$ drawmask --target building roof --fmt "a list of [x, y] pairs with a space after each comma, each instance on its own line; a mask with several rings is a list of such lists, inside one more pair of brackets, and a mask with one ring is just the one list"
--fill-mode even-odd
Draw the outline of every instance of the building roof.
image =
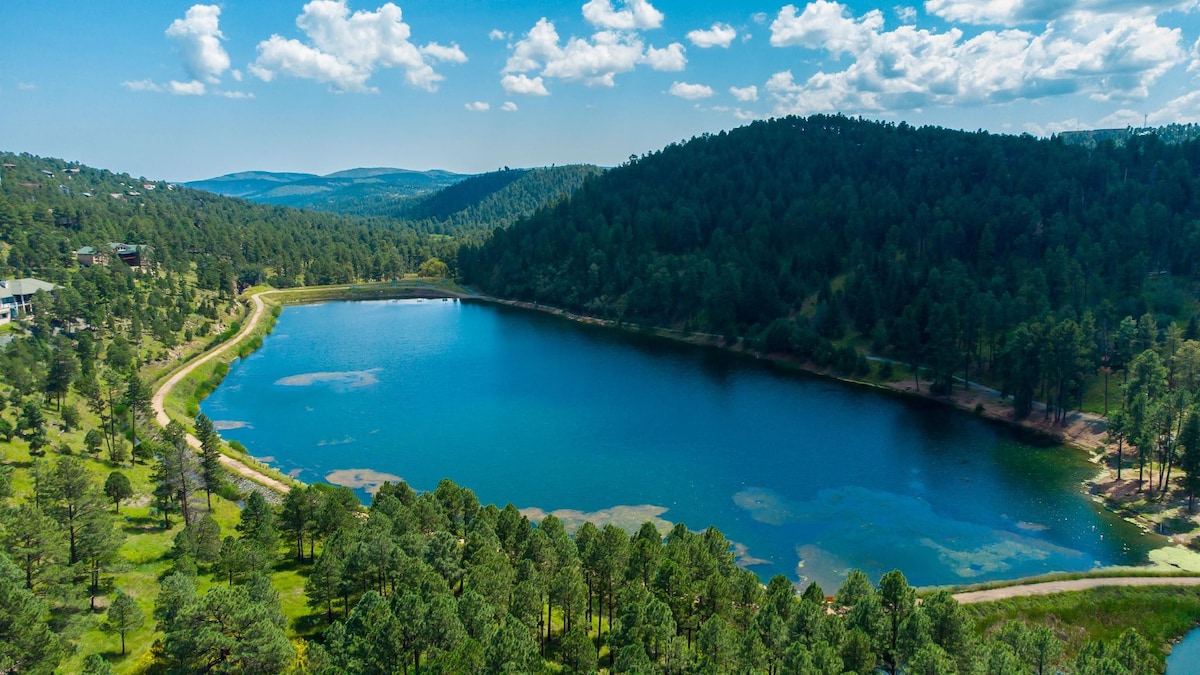
[[7, 298], [17, 296], [23, 296], [32, 295], [40, 290], [50, 292], [55, 290], [59, 287], [52, 283], [30, 278], [21, 278], [23, 279], [5, 280], [0, 280], [0, 298]]
[[99, 252], [93, 247], [89, 246], [85, 246], [74, 252], [78, 255], [94, 255]]

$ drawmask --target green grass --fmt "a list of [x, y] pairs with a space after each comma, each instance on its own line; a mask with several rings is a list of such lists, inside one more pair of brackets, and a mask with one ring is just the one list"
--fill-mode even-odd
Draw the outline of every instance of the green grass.
[[1169, 646], [1195, 627], [1200, 616], [1200, 590], [1189, 587], [1108, 587], [1084, 591], [1018, 598], [968, 605], [964, 609], [980, 634], [992, 630], [1011, 620], [1048, 625], [1066, 644], [1067, 658], [1072, 660], [1084, 643], [1097, 640], [1114, 641], [1129, 627], [1135, 627], [1153, 644], [1162, 646], [1164, 656]]

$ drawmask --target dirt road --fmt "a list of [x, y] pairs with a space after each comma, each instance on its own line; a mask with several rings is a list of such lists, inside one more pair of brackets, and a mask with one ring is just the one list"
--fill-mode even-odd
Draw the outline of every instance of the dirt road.
[[[254, 309], [242, 328], [231, 340], [189, 363], [174, 374], [155, 392], [151, 404], [157, 423], [164, 428], [171, 421], [165, 410], [165, 399], [176, 385], [198, 367], [226, 352], [254, 330], [265, 311], [265, 304], [261, 297], [263, 291], [250, 297], [254, 304]], [[232, 457], [220, 455], [220, 462], [229, 470], [282, 494], [289, 492], [290, 486]], [[197, 450], [201, 449], [201, 443], [194, 435], [187, 433], [186, 438], [189, 445]]]
[[1200, 586], [1200, 577], [1114, 577], [1112, 578], [1089, 578], [1046, 582], [1004, 587], [956, 594], [952, 596], [961, 603], [966, 604], [1029, 596], [1042, 595], [1112, 586]]

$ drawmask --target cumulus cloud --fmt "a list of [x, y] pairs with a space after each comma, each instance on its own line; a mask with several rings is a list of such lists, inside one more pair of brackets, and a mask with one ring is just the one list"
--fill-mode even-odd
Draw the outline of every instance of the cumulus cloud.
[[432, 68], [435, 62], [462, 63], [468, 59], [457, 45], [444, 46], [434, 42], [419, 47], [410, 41], [411, 27], [403, 21], [401, 8], [389, 1], [374, 11], [359, 10], [351, 12], [345, 0], [313, 0], [304, 6], [296, 23], [309, 42], [274, 35], [257, 46], [258, 56], [248, 69], [261, 80], [270, 82], [279, 74], [322, 82], [339, 92], [367, 92], [377, 90], [367, 84], [377, 69], [398, 68], [402, 70], [409, 85], [430, 91], [436, 90], [437, 83], [445, 78]]
[[693, 45], [699, 48], [708, 48], [715, 47], [728, 48], [737, 35], [737, 30], [728, 24], [714, 23], [710, 29], [704, 30], [699, 29], [688, 32], [686, 37]]
[[505, 91], [510, 94], [546, 96], [550, 93], [545, 86], [543, 79], [541, 76], [531, 78], [523, 74], [510, 74], [502, 77], [501, 84]]
[[883, 28], [883, 16], [879, 10], [872, 10], [859, 18], [852, 17], [842, 3], [826, 0], [815, 0], [800, 12], [793, 4], [784, 6], [770, 26], [771, 33], [770, 44], [777, 47], [797, 46], [812, 49], [823, 48], [836, 58], [843, 53], [858, 53], [869, 45], [872, 37]]
[[[551, 21], [543, 16], [512, 48], [503, 70], [502, 84], [507, 92], [547, 94], [544, 78], [583, 83], [589, 86], [613, 87], [616, 74], [628, 72], [643, 64], [660, 71], [680, 71], [687, 65], [683, 44], [673, 43], [663, 48], [647, 46], [637, 31], [617, 29], [599, 30], [587, 38], [571, 37], [564, 42]], [[616, 16], [628, 11], [631, 17], [654, 9], [647, 3], [630, 2]], [[611, 3], [592, 0], [585, 8], [585, 15], [590, 11], [594, 18], [601, 15], [596, 12], [612, 10]], [[632, 21], [620, 22], [614, 20], [607, 23], [634, 26], [649, 23]], [[607, 25], [598, 19], [592, 23]]]
[[654, 70], [671, 72], [682, 71], [685, 67], [687, 62], [683, 45], [679, 43], [673, 43], [662, 49], [648, 47], [643, 60]]
[[917, 12], [916, 8], [909, 6], [896, 6], [894, 9], [895, 14], [900, 21], [904, 23], [914, 23], [917, 18]]
[[166, 36], [176, 42], [183, 59], [185, 70], [192, 79], [213, 84], [218, 83], [222, 74], [230, 68], [230, 59], [220, 42], [224, 37], [219, 28], [220, 7], [216, 5], [205, 5], [197, 4], [188, 9], [184, 18], [175, 20], [165, 31]]
[[738, 100], [744, 102], [753, 102], [758, 100], [758, 90], [756, 86], [751, 85], [749, 86], [740, 88], [736, 87], [730, 87], [729, 92]]
[[517, 104], [511, 101], [505, 101], [501, 107], [501, 110], [507, 112], [514, 112], [518, 110]]
[[696, 100], [710, 97], [714, 95], [713, 89], [706, 85], [675, 81], [668, 91], [669, 94], [689, 100]]
[[1102, 100], [1143, 98], [1152, 84], [1185, 59], [1179, 30], [1160, 26], [1154, 16], [1076, 13], [1054, 20], [1039, 33], [1015, 29], [987, 30], [967, 39], [959, 27], [937, 33], [906, 24], [890, 31], [884, 28], [882, 15], [875, 9], [857, 17], [838, 1], [814, 0], [801, 11], [790, 5], [783, 8], [772, 25], [772, 45], [822, 51], [835, 58], [847, 55], [853, 60], [842, 70], [815, 73], [801, 83], [790, 70], [776, 72], [765, 85], [775, 101], [776, 114], [827, 112], [875, 112], [916, 109], [928, 106], [973, 105], [1078, 93]]
[[1045, 23], [1073, 15], [1154, 16], [1167, 11], [1186, 11], [1197, 8], [1197, 0], [1056, 0], [926, 0], [924, 7], [928, 13], [949, 21], [974, 24], [1012, 26], [1033, 23]]
[[482, 112], [490, 110], [490, 104], [482, 101], [473, 101], [465, 104], [465, 108], [469, 111], [476, 112]]
[[497, 41], [502, 41], [510, 39], [511, 35], [507, 33], [498, 29], [494, 29], [490, 31], [488, 36], [490, 40]]
[[600, 28], [619, 30], [638, 30], [655, 29], [661, 27], [664, 15], [650, 4], [647, 0], [623, 0], [621, 10], [615, 10], [611, 0], [589, 0], [582, 8], [582, 13], [588, 22]]
[[190, 79], [186, 81], [171, 80], [164, 84], [147, 79], [121, 82], [128, 91], [164, 93], [183, 96], [199, 96], [211, 94], [228, 98], [253, 98], [253, 94], [216, 89], [209, 89], [208, 85], [219, 85], [224, 74], [228, 71], [235, 81], [241, 81], [242, 73], [237, 70], [230, 71], [230, 59], [220, 42], [225, 39], [219, 28], [220, 6], [197, 4], [188, 9], [184, 17], [173, 21], [165, 31], [165, 36], [177, 44], [183, 63], [183, 67]]

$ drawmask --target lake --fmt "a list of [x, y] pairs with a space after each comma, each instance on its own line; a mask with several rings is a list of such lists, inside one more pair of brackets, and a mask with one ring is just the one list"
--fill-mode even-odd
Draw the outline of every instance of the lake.
[[575, 323], [554, 316], [473, 301], [395, 300], [287, 306], [261, 349], [233, 365], [223, 384], [201, 406], [227, 439], [244, 443], [250, 453], [305, 481], [326, 480], [367, 491], [385, 477], [401, 477], [418, 490], [431, 490], [444, 476], [475, 491], [482, 503], [514, 504], [533, 517], [552, 511], [570, 524], [586, 518], [633, 528], [651, 518], [662, 528], [681, 521], [693, 530], [716, 526], [734, 543], [741, 563], [766, 578], [782, 573], [795, 581], [817, 581], [830, 593], [850, 569], [861, 568], [873, 579], [897, 567], [916, 585], [968, 583], [1145, 561], [1154, 540], [1091, 501], [1079, 485], [1095, 472], [1082, 453], [1022, 436], [1007, 427], [932, 403], [782, 370], [753, 358]]

